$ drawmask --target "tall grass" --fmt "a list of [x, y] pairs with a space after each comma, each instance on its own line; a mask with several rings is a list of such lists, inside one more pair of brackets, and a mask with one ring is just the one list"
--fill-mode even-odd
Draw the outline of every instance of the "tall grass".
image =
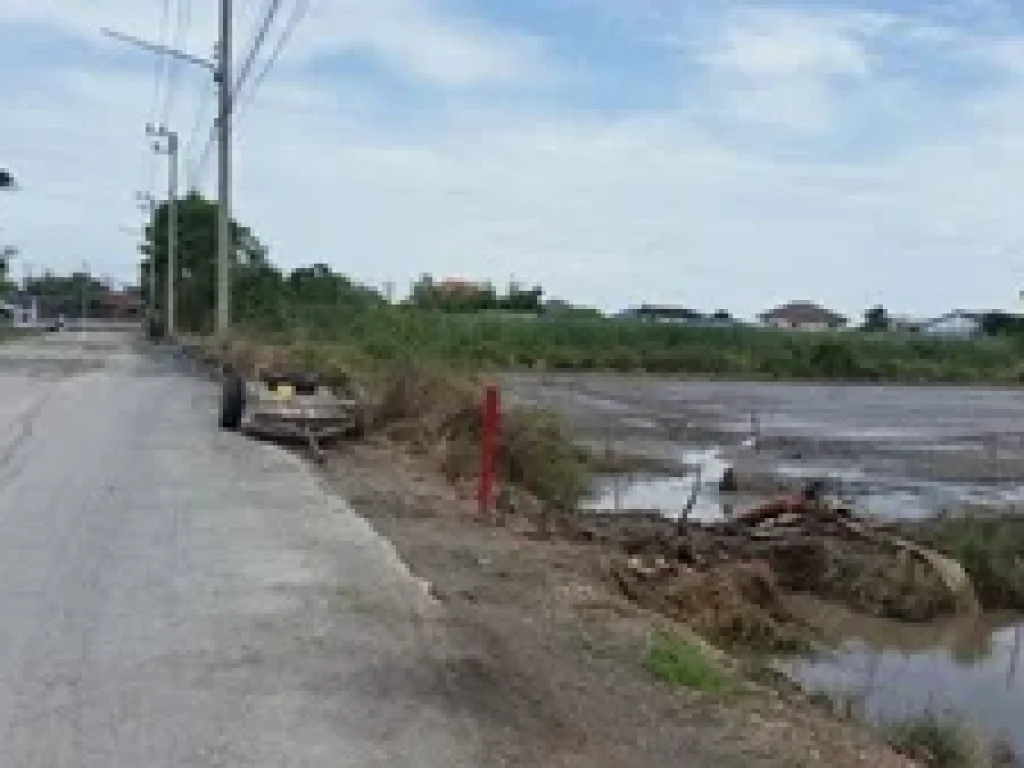
[[[946, 340], [896, 334], [868, 334], [855, 331], [829, 332], [793, 332], [747, 327], [699, 327], [582, 317], [518, 318], [449, 314], [398, 307], [362, 309], [319, 308], [296, 309], [285, 337], [310, 341], [351, 343], [374, 359], [394, 359], [413, 353], [422, 358], [505, 368], [541, 368], [551, 370], [596, 370], [657, 373], [746, 379], [885, 381], [913, 383], [1024, 383], [1024, 366], [1017, 343], [1007, 338], [990, 338], [968, 341]], [[260, 332], [272, 335], [281, 331], [265, 325]]]

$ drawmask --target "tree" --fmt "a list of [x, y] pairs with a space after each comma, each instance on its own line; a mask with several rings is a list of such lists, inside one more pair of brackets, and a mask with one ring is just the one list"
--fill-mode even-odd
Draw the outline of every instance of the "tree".
[[0, 190], [14, 189], [17, 185], [15, 178], [11, 171], [5, 168], [0, 168]]
[[862, 330], [870, 332], [883, 331], [889, 330], [891, 324], [891, 320], [886, 309], [881, 304], [868, 309], [864, 315], [864, 320], [862, 326]]
[[728, 311], [723, 309], [719, 309], [714, 312], [711, 317], [713, 320], [727, 322], [733, 319], [731, 315]]
[[80, 271], [69, 275], [58, 275], [48, 271], [42, 275], [26, 280], [25, 288], [26, 292], [38, 298], [38, 309], [41, 317], [54, 317], [61, 315], [76, 317], [81, 315], [84, 297], [87, 313], [94, 316], [101, 314], [105, 307], [104, 301], [110, 291], [110, 285], [94, 276]]
[[[176, 318], [180, 329], [195, 332], [210, 332], [213, 328], [217, 289], [216, 239], [217, 225], [217, 205], [193, 190], [177, 204], [178, 225]], [[232, 246], [229, 251], [232, 286], [232, 313], [243, 316], [266, 307], [266, 303], [280, 287], [279, 275], [267, 260], [267, 251], [250, 230], [232, 220], [230, 227]], [[146, 228], [144, 243], [140, 249], [145, 257], [141, 265], [141, 283], [148, 288], [150, 270], [155, 261], [156, 277], [156, 294], [149, 309], [154, 317], [165, 318], [168, 206], [165, 201], [156, 208], [153, 219]]]
[[984, 334], [990, 336], [1010, 335], [1019, 336], [1024, 335], [1024, 317], [994, 310], [983, 315], [982, 320], [982, 329]]
[[407, 303], [417, 308], [454, 313], [470, 313], [499, 307], [499, 301], [495, 290], [492, 285], [460, 281], [446, 281], [438, 284], [430, 275], [424, 274], [414, 284]]
[[498, 299], [498, 307], [510, 312], [531, 313], [540, 313], [543, 308], [543, 290], [539, 285], [529, 289], [522, 289], [518, 283], [511, 283], [506, 297]]
[[18, 251], [15, 247], [8, 246], [0, 248], [0, 299], [8, 297], [16, 292], [17, 286], [10, 278], [10, 268], [11, 260], [17, 255]]

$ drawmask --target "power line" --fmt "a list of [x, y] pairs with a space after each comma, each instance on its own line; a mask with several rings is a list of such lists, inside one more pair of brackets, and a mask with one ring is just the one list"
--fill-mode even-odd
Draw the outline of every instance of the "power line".
[[[251, 104], [257, 91], [273, 69], [298, 26], [310, 9], [310, 0], [297, 0], [290, 17], [269, 56], [253, 81], [244, 99], [240, 98], [246, 75], [250, 71], [259, 49], [263, 45], [256, 45], [257, 39], [261, 44], [265, 39], [273, 18], [280, 4], [280, 0], [271, 0], [264, 16], [264, 20], [254, 39], [254, 44], [250, 49], [235, 87], [232, 99], [234, 106], [233, 112], [236, 118], [243, 108]], [[216, 132], [211, 130], [200, 156], [192, 167], [192, 181], [197, 182], [203, 174], [215, 140]]]
[[[194, 151], [198, 143], [203, 124], [208, 116], [208, 110], [212, 106], [214, 93], [213, 89], [207, 88], [203, 93], [196, 111], [195, 120], [186, 144], [185, 157], [191, 159], [188, 164], [186, 185], [191, 189], [198, 187], [199, 163]], [[215, 126], [208, 131], [207, 143], [211, 142], [215, 131]], [[206, 154], [207, 150], [203, 149]]]
[[[247, 77], [272, 25], [273, 20], [280, 8], [281, 0], [268, 0], [263, 12], [261, 21], [254, 25], [252, 40], [243, 62], [237, 70], [239, 74], [233, 86], [232, 100], [233, 104], [241, 86]], [[208, 131], [202, 151], [189, 165], [188, 181], [189, 187], [196, 187], [204, 174], [206, 165], [217, 136], [216, 123]], [[198, 137], [199, 128], [203, 115], [200, 113], [188, 144], [188, 154], [191, 156], [194, 139]]]
[[282, 0], [268, 0], [262, 21], [255, 33], [244, 61], [238, 71], [238, 75], [233, 86], [233, 92], [235, 96], [240, 93], [256, 59], [266, 40], [268, 34], [275, 18], [280, 9]]
[[[149, 122], [156, 120], [159, 115], [163, 81], [169, 65], [165, 56], [161, 56], [156, 59], [154, 66], [154, 86], [152, 103]], [[156, 159], [149, 150], [148, 140], [144, 150], [143, 160], [144, 164], [144, 188], [151, 189], [155, 186], [157, 167]], [[161, 44], [166, 44], [170, 15], [170, 0], [162, 0], [162, 8], [158, 39]]]
[[253, 83], [252, 87], [249, 91], [245, 100], [238, 104], [237, 109], [240, 110], [252, 102], [257, 91], [268, 76], [283, 52], [292, 35], [310, 9], [311, 0], [296, 0], [296, 4], [281, 36]]
[[[165, 126], [168, 122], [177, 96], [181, 62], [177, 59], [173, 59], [167, 63], [169, 68], [160, 121], [158, 125]], [[175, 16], [175, 27], [172, 39], [172, 47], [176, 49], [182, 49], [187, 38], [192, 16], [192, 0], [177, 0], [177, 12]]]

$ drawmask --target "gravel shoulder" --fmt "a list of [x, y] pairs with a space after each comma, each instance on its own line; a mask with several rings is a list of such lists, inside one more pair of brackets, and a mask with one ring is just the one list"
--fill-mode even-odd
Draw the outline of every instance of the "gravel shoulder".
[[460, 647], [474, 649], [464, 662], [481, 683], [471, 705], [491, 722], [487, 745], [495, 765], [572, 766], [678, 766], [683, 758], [687, 766], [908, 766], [861, 727], [823, 712], [794, 691], [782, 693], [772, 687], [745, 683], [726, 695], [673, 690], [650, 679], [640, 663], [650, 630], [665, 621], [625, 600], [604, 577], [602, 550], [591, 544], [540, 540], [514, 518], [502, 527], [477, 519], [469, 490], [446, 486], [427, 462], [380, 442], [348, 446], [332, 456], [324, 470], [327, 482], [392, 543], [416, 575], [428, 581], [449, 616], [449, 631], [458, 633]]

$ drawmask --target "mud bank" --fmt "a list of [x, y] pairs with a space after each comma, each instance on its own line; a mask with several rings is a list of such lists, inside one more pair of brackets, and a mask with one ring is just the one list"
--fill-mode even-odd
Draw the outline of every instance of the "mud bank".
[[[1007, 389], [680, 381], [663, 378], [596, 374], [511, 374], [502, 378], [508, 400], [541, 405], [560, 413], [579, 440], [592, 447], [628, 455], [643, 455], [676, 465], [678, 478], [689, 477], [693, 455], [717, 450], [719, 460], [742, 469], [751, 492], [765, 496], [812, 479], [828, 480], [832, 492], [861, 510], [888, 518], [925, 518], [941, 510], [977, 505], [1000, 511], [1024, 510], [1024, 417], [1017, 392]], [[669, 513], [679, 505], [671, 496], [653, 500]], [[614, 508], [612, 494], [598, 494], [601, 508]], [[717, 505], [712, 493], [706, 494], [708, 506]], [[650, 503], [652, 493], [635, 492]]]

